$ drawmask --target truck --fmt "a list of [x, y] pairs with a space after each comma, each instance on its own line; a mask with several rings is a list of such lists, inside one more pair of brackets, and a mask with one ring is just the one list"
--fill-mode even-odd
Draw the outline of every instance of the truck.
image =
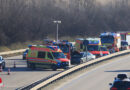
[[83, 52], [88, 51], [93, 54], [97, 57], [99, 57], [104, 56], [109, 54], [109, 52], [105, 46], [104, 48], [101, 44], [101, 42], [100, 38], [88, 38], [84, 39], [80, 38], [81, 39], [77, 39], [76, 42], [75, 46], [77, 51], [79, 52]]
[[71, 43], [67, 41], [61, 41], [59, 42], [54, 42], [53, 45], [58, 46], [59, 46], [59, 47], [69, 60], [70, 58], [71, 60], [71, 53], [73, 52], [73, 48], [72, 43]]
[[110, 54], [106, 47], [104, 46], [102, 46], [100, 38], [88, 38], [85, 40], [88, 40], [87, 50], [91, 53], [95, 55], [97, 58], [102, 56], [109, 55]]
[[29, 50], [26, 58], [27, 60], [27, 67], [30, 68], [34, 69], [37, 68], [48, 68], [46, 69], [50, 68], [55, 71], [56, 70], [59, 68], [61, 68], [65, 69], [69, 67], [69, 64], [70, 60], [66, 58], [66, 57], [62, 51], [58, 46], [48, 45], [29, 45]]
[[111, 53], [117, 52], [120, 51], [121, 45], [121, 37], [120, 33], [112, 32], [104, 32], [106, 33], [101, 33], [100, 36], [102, 45], [106, 46], [110, 52]]
[[119, 32], [121, 36], [121, 40], [126, 40], [124, 41], [128, 42], [129, 48], [130, 46], [130, 31], [125, 31], [127, 32]]

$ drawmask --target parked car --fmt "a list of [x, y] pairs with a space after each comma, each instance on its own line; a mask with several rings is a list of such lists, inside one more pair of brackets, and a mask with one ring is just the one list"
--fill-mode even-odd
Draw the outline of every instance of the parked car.
[[121, 50], [125, 50], [129, 49], [129, 46], [127, 41], [123, 40], [121, 42]]
[[86, 58], [87, 54], [88, 53], [82, 52], [78, 53], [80, 52], [74, 52], [72, 56], [71, 57], [71, 64], [80, 64], [87, 61], [87, 56]]
[[89, 52], [87, 52], [87, 61], [92, 60], [96, 58], [96, 56]]
[[126, 74], [118, 74], [114, 81], [114, 82], [109, 84], [110, 86], [110, 90], [130, 90], [130, 80], [127, 76]]
[[0, 67], [1, 65], [4, 70], [5, 67], [5, 61], [1, 55], [0, 58]]
[[26, 56], [28, 52], [28, 49], [26, 49], [23, 53], [23, 60], [26, 59]]
[[81, 53], [77, 52], [74, 52], [72, 56], [71, 57], [71, 64], [80, 64], [85, 62], [96, 58], [97, 57], [89, 52], [79, 52]]

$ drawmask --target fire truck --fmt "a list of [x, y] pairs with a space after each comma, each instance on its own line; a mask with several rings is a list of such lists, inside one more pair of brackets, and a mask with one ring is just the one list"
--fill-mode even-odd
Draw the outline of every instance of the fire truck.
[[120, 50], [121, 46], [121, 38], [120, 33], [104, 32], [106, 33], [101, 33], [100, 36], [102, 45], [104, 45], [109, 49], [110, 53], [117, 52]]
[[101, 45], [101, 41], [100, 38], [89, 38], [85, 39], [88, 40], [87, 50], [91, 53], [95, 55], [97, 56], [95, 57], [99, 57], [104, 56], [110, 54], [106, 47]]
[[58, 42], [53, 42], [53, 45], [59, 46], [59, 47], [69, 60], [70, 58], [71, 60], [71, 54], [73, 50], [73, 48], [72, 43], [71, 43], [67, 41], [63, 41], [65, 40]]
[[106, 47], [101, 45], [101, 41], [100, 38], [88, 38], [86, 39], [77, 39], [76, 41], [75, 48], [76, 46], [76, 51], [81, 52], [88, 51], [93, 54], [97, 56], [95, 57], [99, 57], [104, 56], [109, 54], [109, 52]]

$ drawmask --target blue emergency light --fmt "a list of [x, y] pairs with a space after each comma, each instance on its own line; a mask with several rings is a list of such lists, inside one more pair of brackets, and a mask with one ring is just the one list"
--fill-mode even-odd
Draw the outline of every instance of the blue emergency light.
[[99, 44], [99, 41], [97, 40], [93, 40], [89, 41], [89, 44]]

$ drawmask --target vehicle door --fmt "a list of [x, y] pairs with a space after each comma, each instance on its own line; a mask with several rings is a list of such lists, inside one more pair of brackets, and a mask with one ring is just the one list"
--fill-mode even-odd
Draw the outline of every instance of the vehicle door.
[[52, 54], [52, 52], [47, 52], [47, 59], [50, 65], [55, 64], [56, 61], [55, 60]]

